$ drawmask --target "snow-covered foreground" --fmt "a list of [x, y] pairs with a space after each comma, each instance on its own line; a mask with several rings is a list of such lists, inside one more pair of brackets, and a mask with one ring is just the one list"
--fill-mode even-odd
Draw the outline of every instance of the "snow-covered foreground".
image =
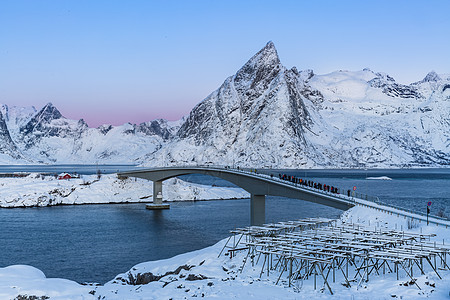
[[[261, 262], [253, 267], [248, 263], [241, 274], [240, 270], [245, 254], [244, 250], [232, 258], [225, 256], [217, 257], [226, 240], [223, 240], [212, 246], [201, 250], [183, 254], [164, 260], [141, 263], [102, 286], [84, 286], [68, 280], [46, 278], [42, 272], [30, 266], [12, 266], [0, 269], [0, 299], [12, 299], [20, 295], [36, 296], [53, 299], [185, 299], [195, 297], [201, 297], [219, 299], [426, 299], [450, 299], [450, 270], [439, 270], [442, 280], [429, 268], [425, 268], [425, 275], [415, 274], [421, 291], [416, 286], [405, 284], [411, 280], [401, 273], [398, 282], [393, 272], [382, 275], [371, 275], [369, 281], [358, 287], [354, 284], [348, 288], [337, 282], [331, 284], [334, 294], [332, 295], [319, 284], [318, 289], [314, 290], [312, 278], [288, 288], [286, 281], [275, 285], [279, 273], [260, 276]], [[367, 208], [355, 207], [344, 213], [339, 222], [356, 222], [370, 226], [404, 229], [408, 228], [408, 221], [402, 217], [393, 216]], [[417, 224], [409, 231], [436, 234], [434, 240], [440, 243], [450, 244], [450, 229], [422, 224]]]
[[[18, 207], [47, 206], [65, 204], [86, 204], [148, 202], [152, 202], [152, 182], [144, 179], [118, 179], [116, 175], [102, 175], [99, 180], [96, 175], [83, 175], [80, 179], [59, 180], [51, 176], [42, 176], [38, 174], [32, 174], [26, 177], [0, 178], [0, 207]], [[240, 188], [212, 187], [190, 183], [175, 178], [164, 181], [163, 186], [163, 200], [171, 201], [248, 198], [249, 194]]]

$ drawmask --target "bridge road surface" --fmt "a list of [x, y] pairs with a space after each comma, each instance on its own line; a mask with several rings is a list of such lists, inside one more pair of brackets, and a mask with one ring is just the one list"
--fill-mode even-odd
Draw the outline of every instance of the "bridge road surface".
[[[325, 205], [343, 210], [346, 210], [356, 205], [360, 205], [383, 211], [385, 212], [426, 222], [427, 219], [425, 215], [405, 209], [386, 205], [337, 193], [332, 193], [294, 183], [264, 174], [257, 173], [246, 170], [219, 166], [181, 166], [177, 167], [164, 167], [134, 170], [117, 173], [119, 177], [134, 177], [141, 178], [153, 181], [153, 203], [157, 205], [162, 205], [162, 182], [167, 179], [183, 175], [194, 174], [202, 174], [220, 178], [228, 181], [240, 187], [250, 193], [251, 197], [250, 206], [251, 225], [261, 225], [265, 223], [265, 196], [267, 195], [284, 197], [302, 200]], [[450, 225], [450, 219], [429, 216], [429, 223], [438, 226], [445, 226], [447, 229]]]

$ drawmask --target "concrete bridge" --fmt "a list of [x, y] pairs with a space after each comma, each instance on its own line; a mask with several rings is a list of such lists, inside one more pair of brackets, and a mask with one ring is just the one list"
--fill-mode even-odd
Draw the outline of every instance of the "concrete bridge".
[[402, 208], [380, 203], [377, 201], [370, 200], [366, 197], [357, 197], [328, 192], [294, 183], [264, 174], [252, 172], [248, 170], [210, 166], [184, 166], [180, 167], [167, 167], [143, 169], [117, 173], [120, 177], [137, 177], [153, 181], [153, 203], [156, 205], [162, 205], [162, 182], [167, 179], [181, 175], [196, 174], [202, 174], [217, 177], [231, 182], [249, 192], [251, 196], [250, 207], [251, 225], [260, 225], [265, 223], [265, 195], [286, 197], [308, 201], [341, 209], [346, 210], [354, 206], [364, 206], [401, 217], [428, 223], [437, 226], [450, 227], [450, 219], [441, 217], [431, 216], [427, 217], [425, 214]]
[[217, 177], [228, 181], [240, 187], [250, 193], [250, 207], [251, 225], [261, 225], [265, 223], [265, 195], [286, 197], [308, 201], [340, 209], [345, 210], [355, 205], [352, 198], [299, 185], [264, 174], [258, 174], [243, 170], [219, 167], [201, 166], [187, 166], [185, 167], [171, 167], [143, 169], [118, 173], [119, 176], [126, 177], [137, 177], [153, 181], [153, 203], [156, 205], [162, 205], [162, 182], [167, 179], [178, 176], [190, 174], [202, 174]]

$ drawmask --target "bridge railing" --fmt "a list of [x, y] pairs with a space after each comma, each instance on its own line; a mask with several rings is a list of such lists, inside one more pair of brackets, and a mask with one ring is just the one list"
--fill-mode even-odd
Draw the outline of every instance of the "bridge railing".
[[[381, 205], [396, 209], [410, 213], [416, 214], [425, 217], [427, 216], [427, 214], [423, 212], [417, 210], [409, 209], [399, 206], [391, 204], [384, 202], [380, 202]], [[444, 220], [448, 221], [450, 218], [433, 215], [430, 214], [429, 216], [435, 219]]]
[[[175, 167], [196, 168], [209, 168], [221, 170], [231, 170], [231, 171], [244, 173], [276, 181], [309, 191], [320, 193], [337, 198], [339, 198], [347, 202], [358, 204], [358, 200], [363, 200], [395, 209], [408, 213], [417, 214], [417, 215], [426, 216], [426, 213], [419, 211], [387, 203], [383, 201], [380, 201], [378, 197], [356, 192], [354, 191], [350, 191], [350, 196], [348, 196], [348, 190], [340, 187], [334, 187], [337, 188], [337, 192], [330, 192], [320, 189], [301, 184], [295, 183], [289, 180], [281, 179], [277, 176], [270, 176], [270, 174], [262, 173], [257, 171], [257, 169], [247, 168], [242, 168], [230, 166], [208, 164], [202, 165], [193, 165], [177, 166]], [[446, 221], [450, 220], [450, 218], [441, 217], [433, 215], [429, 215], [433, 218]]]
[[[272, 176], [269, 174], [256, 172], [255, 169], [246, 169], [238, 168], [240, 169], [228, 167], [226, 169], [237, 171], [243, 173], [251, 174], [251, 175], [265, 178], [285, 184], [289, 185], [306, 190], [308, 190], [316, 193], [320, 193], [329, 196], [342, 199], [346, 202], [355, 203], [356, 195], [348, 196], [339, 192], [344, 190], [336, 187], [336, 192], [327, 191], [325, 190], [312, 187], [280, 178], [276, 176]], [[368, 199], [374, 199], [377, 197], [371, 197], [367, 196]]]
[[[348, 196], [348, 190], [343, 188], [337, 187], [337, 192], [332, 193], [324, 190], [296, 183], [289, 180], [280, 179], [278, 176], [270, 176], [269, 174], [257, 172], [257, 169], [244, 168], [246, 169], [220, 166], [209, 166], [221, 169], [227, 169], [241, 172], [257, 176], [266, 178], [277, 181], [307, 190], [320, 193], [342, 199], [348, 202], [356, 203], [358, 199], [359, 200], [364, 200], [370, 202], [399, 210], [405, 212], [420, 215], [426, 217], [427, 214], [418, 210], [410, 209], [396, 205], [390, 204], [384, 201], [380, 201], [380, 199], [376, 196], [372, 196], [367, 194], [359, 193], [354, 191], [350, 191], [350, 196]], [[450, 220], [450, 218], [442, 217], [434, 215], [429, 216], [440, 220]]]

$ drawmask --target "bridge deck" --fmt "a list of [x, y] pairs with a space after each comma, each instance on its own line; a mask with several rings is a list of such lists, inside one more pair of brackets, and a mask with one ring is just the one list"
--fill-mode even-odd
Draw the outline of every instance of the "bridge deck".
[[[257, 173], [250, 170], [216, 166], [182, 166], [180, 167], [169, 167], [142, 169], [118, 173], [119, 176], [126, 176], [137, 177], [159, 182], [177, 176], [191, 174], [203, 174], [217, 177], [225, 179], [248, 191], [251, 195], [269, 195], [300, 199], [334, 207], [345, 210], [356, 205], [360, 205], [383, 211], [388, 213], [406, 217], [422, 221], [428, 221], [426, 215], [416, 212], [398, 207], [390, 206], [372, 201], [359, 198], [338, 193], [334, 193], [295, 183], [262, 173]], [[450, 226], [450, 220], [433, 216], [428, 216], [429, 223], [440, 226]]]

